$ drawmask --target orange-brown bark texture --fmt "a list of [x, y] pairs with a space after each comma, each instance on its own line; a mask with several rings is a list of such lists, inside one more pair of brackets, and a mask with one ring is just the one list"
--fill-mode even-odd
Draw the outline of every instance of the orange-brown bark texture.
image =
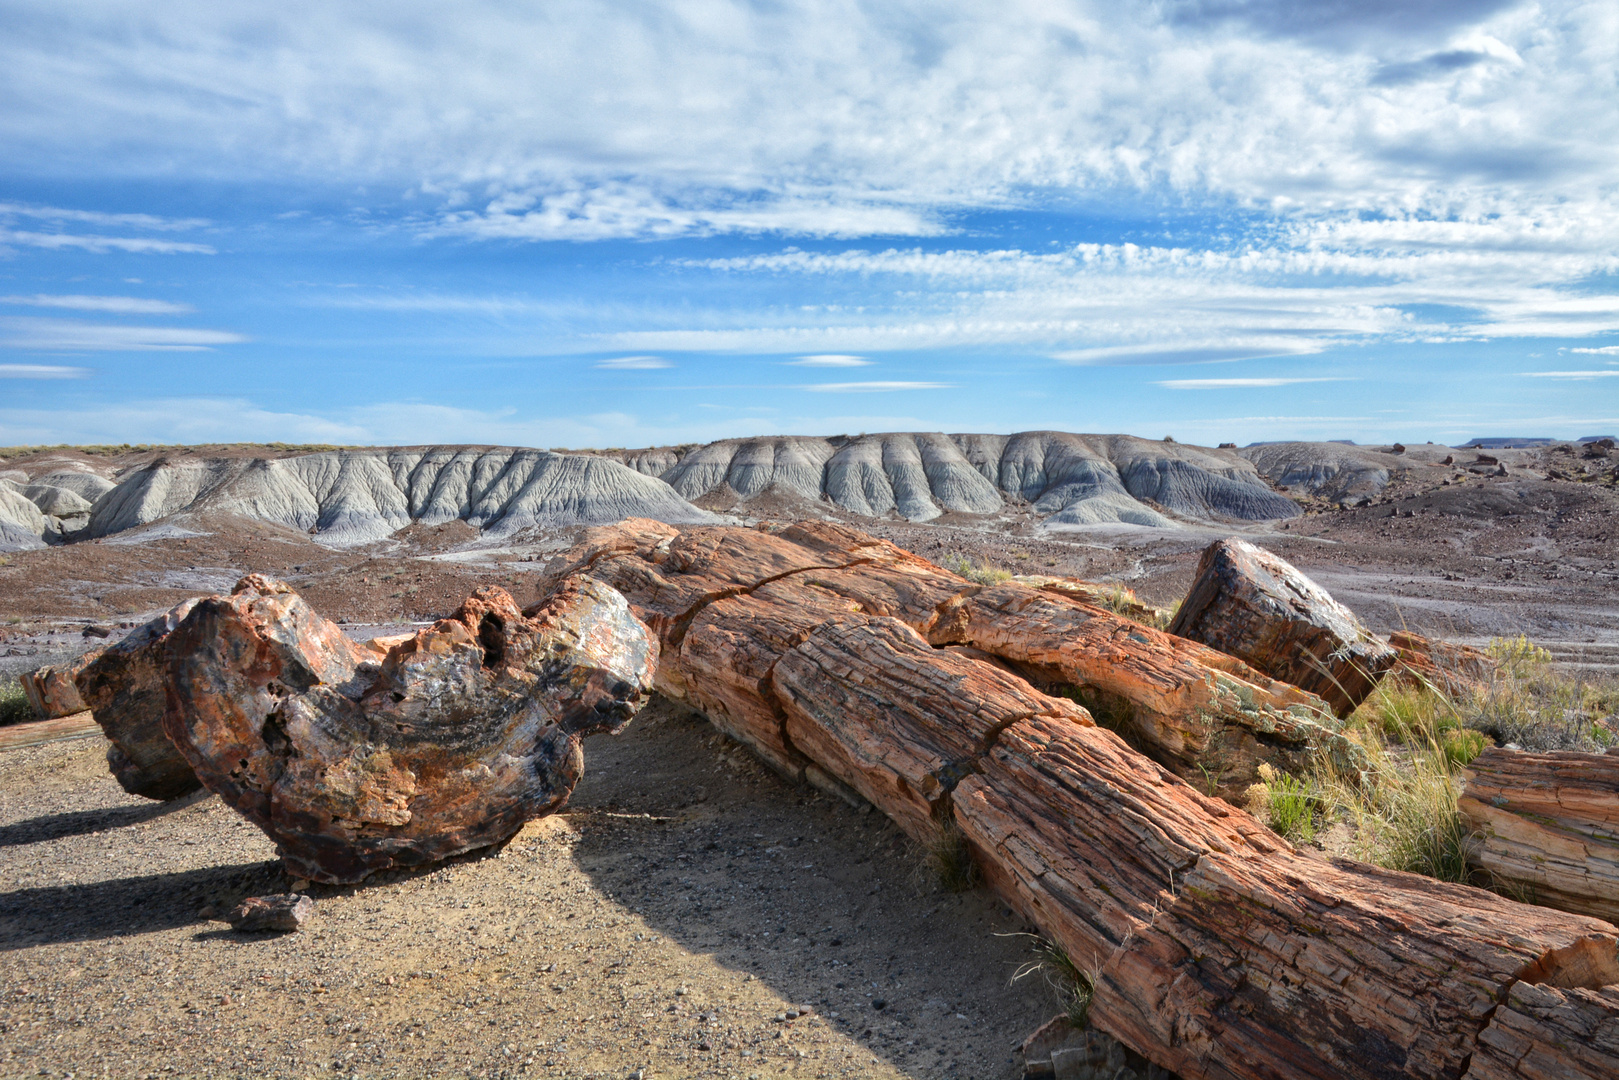
[[[1521, 1045], [1556, 1057], [1562, 1072], [1537, 1071], [1529, 1052], [1509, 1058], [1515, 1076], [1611, 1077], [1600, 1055], [1560, 1051], [1569, 1030], [1610, 1030], [1619, 1018], [1608, 984], [1619, 983], [1619, 929], [1602, 920], [1516, 903], [1489, 892], [1299, 852], [1242, 811], [1182, 779], [1204, 752], [1222, 753], [1221, 733], [1245, 732], [1248, 767], [1334, 736], [1318, 698], [1260, 675], [1231, 657], [1134, 625], [1062, 596], [1018, 585], [980, 588], [879, 540], [821, 522], [775, 529], [675, 528], [636, 520], [591, 532], [557, 567], [557, 575], [587, 573], [615, 586], [661, 639], [658, 689], [693, 705], [784, 772], [866, 798], [925, 844], [962, 835], [989, 885], [1048, 935], [1095, 981], [1091, 1021], [1157, 1063], [1190, 1078], [1458, 1078]], [[1133, 722], [1127, 732], [1158, 759], [1141, 754], [1069, 697], [1044, 693], [1038, 686], [1091, 689]]]
[[580, 736], [621, 728], [649, 697], [658, 644], [618, 593], [592, 579], [564, 580], [544, 601], [524, 613], [501, 588], [481, 587], [451, 616], [390, 647], [384, 655], [352, 641], [279, 581], [252, 574], [230, 596], [202, 599], [170, 637], [163, 728], [203, 784], [273, 837], [290, 873], [329, 883], [353, 882], [390, 867], [420, 865], [505, 841], [528, 820], [561, 808], [583, 772]]

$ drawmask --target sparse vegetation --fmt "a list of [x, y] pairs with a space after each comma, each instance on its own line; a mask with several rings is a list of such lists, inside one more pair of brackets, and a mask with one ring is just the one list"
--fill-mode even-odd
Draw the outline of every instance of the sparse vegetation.
[[958, 826], [952, 821], [942, 825], [928, 850], [928, 862], [935, 872], [940, 883], [946, 890], [953, 892], [964, 892], [976, 887], [981, 881], [980, 871], [965, 837]]
[[1114, 583], [1097, 596], [1096, 602], [1102, 607], [1124, 618], [1158, 630], [1166, 630], [1172, 621], [1174, 614], [1172, 610], [1156, 607], [1142, 600], [1132, 589]]
[[1522, 637], [1492, 641], [1487, 651], [1498, 667], [1489, 681], [1466, 693], [1447, 694], [1427, 681], [1385, 680], [1348, 720], [1344, 734], [1362, 746], [1371, 765], [1365, 785], [1337, 775], [1324, 760], [1312, 777], [1273, 775], [1248, 790], [1250, 809], [1292, 840], [1309, 844], [1335, 823], [1348, 826], [1347, 854], [1379, 865], [1454, 882], [1470, 881], [1466, 857], [1469, 829], [1456, 807], [1462, 783], [1460, 772], [1489, 745], [1510, 743], [1527, 750], [1601, 750], [1619, 740], [1614, 713], [1619, 707], [1619, 687], [1569, 676], [1552, 669], [1550, 653]]
[[34, 711], [24, 692], [19, 679], [11, 677], [0, 680], [0, 726], [25, 722], [35, 719]]
[[1001, 584], [1011, 579], [1013, 575], [1011, 572], [991, 567], [986, 563], [975, 563], [965, 556], [955, 556], [945, 561], [944, 568], [975, 584], [989, 586]]
[[1057, 943], [1038, 935], [1026, 934], [1032, 943], [1033, 958], [1019, 967], [1012, 977], [1014, 983], [1038, 974], [1059, 998], [1071, 1026], [1077, 1029], [1086, 1027], [1095, 984], [1094, 976], [1079, 967]]

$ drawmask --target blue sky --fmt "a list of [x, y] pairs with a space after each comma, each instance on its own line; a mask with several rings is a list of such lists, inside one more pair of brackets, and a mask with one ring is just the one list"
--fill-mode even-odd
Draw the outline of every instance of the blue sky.
[[0, 3], [0, 443], [272, 441], [364, 443], [480, 442], [573, 447], [640, 446], [753, 434], [1056, 428], [1219, 442], [1303, 437], [1452, 442], [1491, 433], [1575, 437], [1619, 430], [1619, 6], [1601, 3], [1194, 0], [981, 3], [725, 2], [574, 4]]

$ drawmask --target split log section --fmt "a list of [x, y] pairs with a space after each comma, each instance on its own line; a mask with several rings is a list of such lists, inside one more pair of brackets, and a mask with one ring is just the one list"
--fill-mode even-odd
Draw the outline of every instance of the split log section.
[[[1458, 1078], [1479, 1061], [1482, 1030], [1501, 1043], [1560, 1053], [1567, 1025], [1619, 1023], [1598, 987], [1619, 982], [1619, 930], [1604, 921], [1514, 903], [1480, 890], [1298, 852], [1246, 814], [1177, 778], [1205, 751], [1236, 743], [1250, 756], [1330, 749], [1331, 729], [1311, 696], [1259, 676], [1239, 661], [1022, 586], [976, 587], [890, 545], [836, 526], [803, 523], [775, 534], [741, 529], [675, 529], [637, 520], [590, 534], [565, 560], [564, 573], [587, 572], [617, 587], [662, 641], [658, 689], [692, 704], [787, 774], [860, 792], [924, 844], [951, 825], [965, 836], [991, 887], [1055, 940], [1095, 982], [1091, 1021], [1144, 1055], [1188, 1078]], [[1072, 701], [1040, 693], [1006, 666], [1092, 685], [1134, 709], [1135, 733], [1169, 768], [1143, 757]], [[1576, 1057], [1562, 1076], [1602, 1076], [1599, 1059]], [[1590, 1010], [1571, 1021], [1545, 994]]]
[[1458, 807], [1476, 832], [1468, 860], [1505, 884], [1522, 890], [1538, 903], [1619, 922], [1619, 750], [1604, 754], [1565, 752], [1533, 753], [1490, 747], [1470, 764]]

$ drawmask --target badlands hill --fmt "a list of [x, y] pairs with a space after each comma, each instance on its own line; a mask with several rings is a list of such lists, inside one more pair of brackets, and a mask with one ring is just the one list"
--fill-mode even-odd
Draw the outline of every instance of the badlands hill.
[[106, 537], [163, 522], [178, 530], [199, 513], [223, 513], [297, 529], [329, 546], [346, 547], [382, 539], [414, 523], [436, 525], [460, 519], [495, 540], [536, 528], [606, 523], [634, 515], [680, 524], [719, 520], [713, 511], [776, 515], [823, 512], [924, 522], [949, 514], [985, 517], [1016, 513], [1050, 529], [1114, 523], [1164, 528], [1187, 522], [1276, 520], [1298, 516], [1299, 506], [1283, 492], [1348, 501], [1378, 492], [1409, 459], [1363, 448], [1317, 443], [1214, 449], [1119, 435], [1086, 435], [1044, 431], [1009, 435], [900, 433], [831, 437], [763, 437], [642, 450], [562, 452], [493, 447], [353, 448], [293, 454], [267, 447], [177, 448], [105, 458], [61, 449], [20, 457], [0, 467], [0, 550], [18, 550], [68, 540]]

